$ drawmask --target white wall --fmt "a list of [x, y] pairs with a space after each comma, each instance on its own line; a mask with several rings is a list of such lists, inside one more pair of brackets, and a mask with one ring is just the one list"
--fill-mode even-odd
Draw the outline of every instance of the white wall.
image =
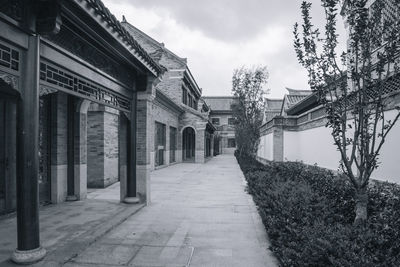
[[273, 160], [273, 134], [271, 133], [263, 136], [261, 136], [259, 145], [257, 153], [258, 157], [269, 160]]
[[[380, 155], [378, 158], [378, 162], [382, 162], [381, 163], [377, 170], [375, 170], [372, 176], [376, 179], [382, 180], [399, 183], [400, 185], [400, 124], [399, 120], [388, 135], [386, 141], [383, 145]], [[393, 120], [398, 111], [392, 111], [386, 112], [385, 116], [385, 120]]]
[[[333, 143], [333, 139], [331, 135], [331, 129], [324, 126], [318, 127], [302, 131], [284, 131], [284, 161], [300, 161], [312, 165], [317, 164], [318, 166], [334, 170], [337, 170], [339, 166], [340, 154]], [[400, 183], [400, 122], [399, 120], [389, 134], [384, 144], [377, 162], [381, 162], [377, 170], [374, 171], [372, 178], [385, 181]], [[269, 134], [261, 137], [258, 153], [259, 157], [269, 160], [273, 160], [273, 135]], [[385, 114], [385, 120], [392, 120], [398, 111], [390, 111]]]
[[313, 165], [316, 164], [321, 167], [337, 170], [339, 166], [340, 154], [333, 143], [333, 139], [330, 133], [330, 129], [323, 126], [319, 127], [297, 132], [289, 131], [284, 131], [284, 160], [289, 161], [302, 161], [307, 164]]

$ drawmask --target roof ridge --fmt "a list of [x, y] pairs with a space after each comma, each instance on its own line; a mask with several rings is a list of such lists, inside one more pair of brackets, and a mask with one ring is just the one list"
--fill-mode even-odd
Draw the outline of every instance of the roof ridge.
[[238, 97], [232, 96], [203, 96], [203, 98], [236, 98]]
[[123, 43], [127, 43], [137, 51], [140, 57], [143, 57], [147, 61], [149, 65], [155, 69], [158, 73], [162, 73], [163, 71], [162, 67], [158, 63], [154, 61], [151, 57], [146, 51], [122, 25], [122, 23], [118, 20], [116, 18], [109, 10], [104, 4], [101, 0], [86, 0], [87, 4], [93, 8], [115, 31], [119, 33], [118, 39], [119, 37]]
[[176, 54], [167, 48], [163, 42], [160, 42], [156, 40], [150, 36], [146, 33], [136, 27], [130, 23], [126, 20], [125, 16], [123, 16], [123, 20], [121, 23], [123, 26], [126, 25], [134, 30], [157, 46], [164, 51], [168, 52], [169, 53], [175, 57], [180, 61], [185, 64], [187, 64], [187, 58], [184, 58], [180, 57]]

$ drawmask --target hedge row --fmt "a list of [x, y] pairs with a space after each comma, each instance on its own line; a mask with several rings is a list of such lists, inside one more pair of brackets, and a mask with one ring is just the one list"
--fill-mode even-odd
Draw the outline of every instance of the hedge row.
[[365, 226], [353, 226], [354, 208], [353, 189], [346, 179], [337, 176], [325, 169], [296, 162], [270, 162], [263, 164], [248, 156], [237, 157], [239, 163], [248, 183], [248, 191], [252, 196], [258, 208], [271, 242], [271, 248], [283, 266], [400, 266], [400, 187], [394, 184], [386, 183], [374, 183], [369, 188], [369, 219]]

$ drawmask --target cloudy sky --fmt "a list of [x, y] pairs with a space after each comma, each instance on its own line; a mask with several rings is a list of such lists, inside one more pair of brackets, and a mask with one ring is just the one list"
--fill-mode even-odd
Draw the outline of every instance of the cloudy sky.
[[[189, 66], [199, 86], [203, 88], [203, 95], [229, 95], [231, 91], [231, 79], [233, 70], [241, 66], [267, 65], [270, 76], [267, 87], [270, 91], [269, 97], [276, 98], [282, 97], [285, 92], [285, 87], [300, 89], [308, 89], [306, 72], [297, 62], [292, 43], [292, 33], [293, 25], [296, 21], [300, 22], [300, 0], [153, 0], [103, 0], [104, 3], [120, 21], [125, 14], [127, 21], [157, 40], [164, 43], [166, 47], [181, 57], [187, 58]], [[310, 0], [313, 4], [313, 16], [315, 24], [323, 26], [323, 15], [319, 0]]]

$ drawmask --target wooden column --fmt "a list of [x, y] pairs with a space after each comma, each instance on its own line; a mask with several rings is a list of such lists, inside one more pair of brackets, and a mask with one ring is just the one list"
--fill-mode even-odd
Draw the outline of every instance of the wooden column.
[[27, 264], [41, 260], [45, 256], [46, 252], [40, 245], [39, 228], [39, 203], [38, 180], [38, 144], [39, 122], [39, 52], [40, 40], [39, 36], [29, 36], [29, 47], [26, 58], [24, 68], [24, 83], [21, 94], [22, 102], [21, 101], [18, 108], [17, 131], [17, 218], [18, 246], [12, 256], [12, 260], [17, 263]]
[[75, 152], [74, 154], [75, 148], [75, 97], [72, 95], [68, 95], [67, 108], [67, 166], [68, 164], [67, 171], [67, 196], [66, 201], [74, 201], [79, 200], [75, 194]]
[[137, 170], [137, 159], [136, 157], [137, 139], [137, 93], [136, 90], [133, 94], [132, 106], [131, 110], [130, 121], [128, 126], [127, 137], [128, 137], [127, 144], [127, 192], [125, 197], [124, 202], [130, 204], [139, 203], [139, 199], [137, 196], [137, 176], [136, 178]]

